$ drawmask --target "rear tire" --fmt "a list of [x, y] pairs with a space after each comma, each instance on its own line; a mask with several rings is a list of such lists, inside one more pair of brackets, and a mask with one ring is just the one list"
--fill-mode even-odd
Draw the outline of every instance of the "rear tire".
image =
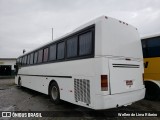
[[146, 90], [145, 99], [150, 100], [157, 100], [159, 97], [160, 90], [159, 86], [152, 82], [148, 81], [146, 81], [145, 84]]
[[58, 85], [56, 82], [53, 82], [50, 86], [50, 92], [49, 92], [51, 99], [55, 104], [59, 104], [60, 102], [60, 93]]

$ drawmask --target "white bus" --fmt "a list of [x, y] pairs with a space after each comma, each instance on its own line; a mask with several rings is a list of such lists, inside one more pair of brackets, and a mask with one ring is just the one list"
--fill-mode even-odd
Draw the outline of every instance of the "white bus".
[[143, 60], [141, 44], [140, 38], [138, 32], [136, 28], [126, 23], [106, 16], [103, 16], [94, 20], [93, 20], [58, 39], [57, 39], [21, 56], [17, 59], [17, 63], [18, 67], [17, 71], [18, 73], [16, 77], [15, 82], [17, 85], [26, 87], [45, 94], [50, 95], [54, 103], [58, 104], [62, 100], [75, 104], [93, 109], [104, 109], [113, 108], [121, 106], [125, 106], [129, 105], [134, 102], [143, 99], [145, 94], [145, 88], [143, 82], [143, 75], [144, 71], [143, 66]]

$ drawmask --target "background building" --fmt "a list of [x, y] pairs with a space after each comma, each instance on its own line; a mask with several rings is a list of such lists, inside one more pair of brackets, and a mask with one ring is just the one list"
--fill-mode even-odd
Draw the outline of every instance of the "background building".
[[14, 66], [16, 63], [16, 58], [0, 58], [0, 76], [10, 76], [14, 75]]

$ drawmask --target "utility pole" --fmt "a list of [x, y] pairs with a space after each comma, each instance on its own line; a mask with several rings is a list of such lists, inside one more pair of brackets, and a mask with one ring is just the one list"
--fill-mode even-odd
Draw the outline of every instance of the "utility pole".
[[52, 29], [52, 41], [53, 39], [53, 27]]

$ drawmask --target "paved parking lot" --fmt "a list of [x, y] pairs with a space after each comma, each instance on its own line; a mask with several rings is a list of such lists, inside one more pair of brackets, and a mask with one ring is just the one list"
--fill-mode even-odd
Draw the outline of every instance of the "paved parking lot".
[[[151, 120], [156, 119], [158, 120], [158, 117], [109, 117], [106, 114], [109, 110], [110, 112], [115, 111], [120, 111], [118, 112], [125, 111], [154, 111], [160, 111], [160, 101], [154, 101], [142, 100], [131, 105], [130, 106], [113, 109], [97, 111], [91, 110], [87, 108], [81, 107], [67, 102], [63, 102], [59, 105], [54, 105], [51, 101], [49, 97], [50, 96], [45, 95], [35, 91], [25, 88], [19, 89], [14, 83], [14, 79], [0, 79], [0, 111], [70, 111], [74, 113], [74, 112], [78, 111], [80, 114], [80, 116], [79, 117], [75, 117], [74, 115], [70, 117], [64, 117], [45, 118], [41, 118], [46, 120], [49, 119], [56, 119], [64, 120], [69, 119], [76, 120], [74, 119], [81, 120], [85, 120], [85, 119], [89, 120], [93, 119], [95, 120], [100, 119], [95, 116], [98, 115], [102, 115], [101, 119], [105, 120], [106, 119], [120, 119], [124, 120], [133, 119], [131, 120], [137, 119], [141, 120], [142, 119], [147, 120], [145, 119]], [[39, 118], [35, 118], [39, 120], [40, 118]]]

